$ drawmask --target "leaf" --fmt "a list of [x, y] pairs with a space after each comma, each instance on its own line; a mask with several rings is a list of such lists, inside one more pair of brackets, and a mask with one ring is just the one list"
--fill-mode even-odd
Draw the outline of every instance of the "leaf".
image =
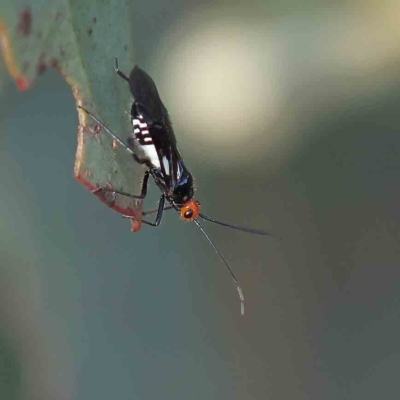
[[[132, 128], [129, 113], [132, 102], [128, 84], [114, 72], [114, 57], [118, 57], [120, 68], [128, 74], [133, 65], [133, 52], [131, 42], [131, 2], [125, 1], [118, 2], [95, 0], [86, 1], [72, 0], [3, 0], [0, 4], [0, 42], [5, 63], [8, 71], [15, 82], [19, 90], [28, 90], [39, 76], [48, 68], [53, 68], [60, 72], [71, 87], [77, 105], [83, 106], [123, 139]], [[140, 194], [144, 172], [144, 168], [135, 162], [125, 149], [115, 146], [111, 137], [83, 111], [79, 110], [78, 142], [74, 172], [75, 178], [89, 190], [104, 186], [134, 194]], [[143, 201], [106, 192], [98, 192], [97, 196], [104, 202], [119, 213], [132, 216], [138, 220], [132, 223], [132, 231], [140, 229], [141, 210]]]
[[20, 399], [21, 397], [22, 387], [23, 361], [15, 348], [15, 344], [3, 333], [6, 331], [7, 325], [3, 322], [1, 323], [0, 338], [0, 393], [2, 398], [13, 399]]

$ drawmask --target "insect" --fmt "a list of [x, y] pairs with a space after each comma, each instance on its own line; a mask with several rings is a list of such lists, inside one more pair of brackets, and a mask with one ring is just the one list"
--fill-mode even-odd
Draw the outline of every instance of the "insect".
[[[131, 120], [133, 127], [133, 132], [128, 135], [126, 144], [91, 112], [82, 107], [78, 106], [111, 135], [114, 144], [116, 142], [130, 153], [136, 162], [146, 166], [142, 187], [140, 194], [133, 194], [117, 190], [106, 186], [97, 188], [93, 192], [97, 193], [103, 191], [138, 199], [146, 198], [148, 179], [150, 175], [161, 192], [157, 211], [143, 212], [143, 216], [156, 213], [154, 222], [141, 219], [142, 223], [155, 227], [159, 225], [165, 210], [174, 209], [183, 221], [193, 221], [213, 248], [229, 272], [237, 289], [241, 305], [241, 314], [244, 315], [244, 295], [236, 276], [219, 250], [199, 222], [199, 217], [210, 222], [234, 229], [253, 234], [275, 236], [265, 231], [238, 226], [216, 220], [205, 215], [200, 212], [200, 204], [194, 197], [193, 177], [186, 166], [178, 149], [176, 140], [167, 110], [162, 102], [155, 84], [151, 77], [136, 65], [128, 77], [119, 69], [116, 57], [114, 67], [116, 73], [128, 83], [134, 99], [131, 110]], [[135, 219], [128, 215], [124, 218]], [[166, 200], [170, 205], [165, 205]]]

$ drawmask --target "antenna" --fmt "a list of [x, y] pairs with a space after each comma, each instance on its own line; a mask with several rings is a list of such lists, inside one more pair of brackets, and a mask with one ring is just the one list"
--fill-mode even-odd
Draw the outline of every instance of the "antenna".
[[281, 240], [282, 238], [276, 236], [270, 233], [263, 230], [261, 230], [250, 228], [238, 226], [231, 224], [219, 221], [216, 220], [205, 215], [201, 213], [197, 214], [205, 220], [209, 221], [216, 224], [230, 228], [248, 233], [260, 235], [265, 235], [273, 237]]
[[127, 150], [130, 154], [135, 155], [135, 154], [119, 137], [114, 133], [101, 121], [93, 114], [89, 111], [83, 107], [78, 105], [77, 107], [82, 110], [91, 117], [102, 127], [116, 140], [119, 144]]
[[193, 221], [201, 231], [215, 251], [229, 272], [236, 286], [241, 304], [241, 315], [244, 315], [244, 297], [243, 292], [234, 273], [221, 253], [208, 235], [200, 224], [195, 218]]

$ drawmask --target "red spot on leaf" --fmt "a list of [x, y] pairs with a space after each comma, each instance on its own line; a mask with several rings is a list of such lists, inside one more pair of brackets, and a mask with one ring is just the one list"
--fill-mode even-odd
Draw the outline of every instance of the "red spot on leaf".
[[101, 127], [99, 124], [95, 124], [93, 130], [95, 135], [98, 135], [101, 131], [102, 128]]
[[31, 32], [32, 24], [32, 15], [30, 9], [26, 8], [27, 9], [22, 10], [19, 15], [18, 30], [23, 36], [29, 36]]
[[51, 67], [55, 69], [59, 69], [59, 62], [56, 58], [52, 58], [54, 59], [51, 59], [50, 64]]

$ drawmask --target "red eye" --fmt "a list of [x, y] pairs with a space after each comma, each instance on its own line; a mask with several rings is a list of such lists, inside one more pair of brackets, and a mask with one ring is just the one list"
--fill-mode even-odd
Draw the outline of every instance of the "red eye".
[[180, 218], [186, 221], [192, 221], [198, 216], [200, 207], [199, 203], [195, 200], [192, 199], [188, 201], [181, 207], [180, 212]]

